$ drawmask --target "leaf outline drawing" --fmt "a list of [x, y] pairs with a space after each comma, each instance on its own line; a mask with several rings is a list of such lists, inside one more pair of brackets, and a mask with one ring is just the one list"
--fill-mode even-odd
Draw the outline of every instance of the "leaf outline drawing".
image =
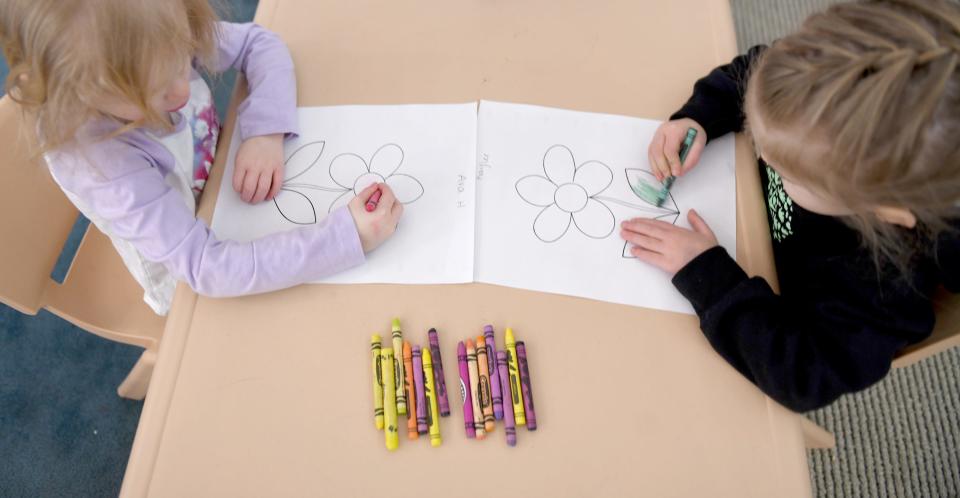
[[[629, 205], [634, 209], [638, 209], [652, 215], [646, 217], [656, 220], [669, 220], [670, 223], [675, 225], [680, 215], [680, 211], [672, 192], [668, 190], [665, 204], [673, 207], [658, 207], [639, 196], [632, 187], [638, 181], [630, 179], [632, 174], [639, 180], [654, 184], [659, 183], [651, 172], [645, 169], [633, 168], [625, 168], [624, 173], [628, 186], [631, 186], [630, 190], [635, 196], [646, 204], [646, 206], [639, 206]], [[636, 258], [630, 251], [630, 243], [625, 241], [623, 247], [621, 255], [623, 258], [632, 259]]]

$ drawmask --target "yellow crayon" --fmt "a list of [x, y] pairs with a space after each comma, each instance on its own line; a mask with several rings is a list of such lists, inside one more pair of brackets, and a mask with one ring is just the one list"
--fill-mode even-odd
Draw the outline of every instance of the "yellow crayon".
[[471, 400], [473, 413], [475, 434], [476, 439], [481, 440], [485, 438], [485, 426], [483, 422], [483, 413], [479, 402], [480, 394], [480, 384], [477, 361], [477, 350], [474, 345], [474, 343], [471, 339], [466, 339], [468, 374], [473, 395]]
[[383, 381], [381, 371], [381, 337], [377, 334], [373, 334], [371, 341], [372, 369], [375, 424], [378, 430], [382, 430], [384, 426], [383, 385]]
[[404, 385], [404, 365], [402, 360], [403, 342], [401, 329], [399, 319], [394, 318], [392, 322], [392, 342], [395, 353], [395, 393], [398, 415], [407, 415], [407, 406], [406, 395]]
[[422, 358], [425, 382], [425, 387], [424, 392], [427, 399], [427, 408], [429, 424], [429, 432], [431, 445], [435, 447], [440, 446], [442, 442], [440, 431], [440, 421], [438, 403], [435, 392], [435, 385], [433, 375], [433, 369], [432, 360], [429, 348], [424, 348], [422, 352]]
[[484, 336], [477, 336], [476, 348], [479, 382], [479, 401], [483, 414], [483, 419], [486, 433], [491, 433], [495, 427], [495, 420], [492, 402], [492, 397], [487, 354]]
[[523, 404], [521, 390], [515, 339], [511, 328], [507, 328], [505, 334], [505, 342], [507, 351], [510, 389], [511, 397], [515, 418], [515, 423], [517, 427], [525, 425], [526, 421]]
[[384, 391], [384, 415], [385, 443], [388, 450], [394, 450], [399, 446], [398, 425], [396, 407], [395, 391], [389, 387], [394, 385], [394, 370], [392, 367], [394, 360], [393, 348], [383, 348], [381, 352], [382, 375], [385, 388]]

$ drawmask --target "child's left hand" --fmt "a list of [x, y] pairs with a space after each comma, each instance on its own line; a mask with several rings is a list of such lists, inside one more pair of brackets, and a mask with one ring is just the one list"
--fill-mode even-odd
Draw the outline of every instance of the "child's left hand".
[[697, 256], [718, 244], [716, 237], [710, 228], [692, 208], [688, 213], [688, 220], [693, 230], [683, 228], [658, 220], [638, 218], [622, 222], [620, 235], [626, 241], [632, 243], [631, 253], [640, 260], [658, 267], [673, 276]]
[[265, 200], [271, 200], [278, 194], [283, 182], [283, 134], [274, 134], [272, 135], [256, 136], [249, 138], [242, 143], [237, 151], [233, 181], [233, 189], [239, 193], [242, 200], [252, 204], [256, 204]]

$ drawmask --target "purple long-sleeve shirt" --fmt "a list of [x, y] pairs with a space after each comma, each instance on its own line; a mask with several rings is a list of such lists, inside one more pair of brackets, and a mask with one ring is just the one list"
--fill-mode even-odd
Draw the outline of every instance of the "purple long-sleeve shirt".
[[[318, 224], [274, 234], [249, 242], [219, 241], [203, 221], [196, 218], [191, 201], [178, 186], [177, 159], [161, 142], [165, 134], [140, 128], [106, 140], [99, 140], [121, 124], [105, 119], [89, 123], [79, 132], [77, 142], [46, 155], [52, 175], [79, 209], [111, 238], [130, 270], [146, 290], [145, 299], [159, 314], [167, 313], [173, 284], [151, 296], [166, 269], [169, 280], [184, 280], [198, 293], [211, 296], [232, 296], [271, 291], [319, 279], [362, 263], [364, 256], [356, 228], [348, 209], [340, 208]], [[296, 91], [293, 63], [285, 45], [275, 35], [255, 24], [220, 23], [218, 61], [211, 70], [219, 72], [232, 67], [244, 72], [249, 85], [249, 96], [238, 108], [240, 138], [244, 140], [254, 136], [272, 134], [297, 134]], [[172, 134], [181, 132], [190, 124], [181, 118]]]

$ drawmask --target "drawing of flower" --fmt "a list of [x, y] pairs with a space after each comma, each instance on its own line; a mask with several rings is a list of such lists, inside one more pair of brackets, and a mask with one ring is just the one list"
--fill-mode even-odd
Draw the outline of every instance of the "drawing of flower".
[[340, 154], [333, 159], [330, 166], [329, 173], [332, 180], [345, 191], [330, 205], [329, 212], [346, 203], [368, 186], [375, 183], [385, 183], [390, 186], [399, 202], [406, 204], [413, 202], [420, 198], [424, 192], [422, 184], [414, 177], [396, 172], [401, 167], [404, 157], [404, 153], [400, 146], [392, 143], [381, 146], [376, 150], [368, 162], [358, 155], [351, 153]]
[[571, 224], [588, 237], [596, 239], [606, 238], [615, 230], [615, 217], [607, 205], [596, 197], [612, 184], [613, 174], [609, 167], [598, 161], [588, 161], [577, 166], [572, 151], [564, 145], [554, 145], [547, 149], [543, 159], [543, 168], [545, 176], [531, 175], [520, 178], [515, 185], [518, 195], [529, 204], [543, 208], [533, 221], [533, 231], [540, 240], [549, 243], [557, 241], [566, 234]]
[[412, 176], [395, 172], [401, 167], [404, 156], [403, 150], [396, 144], [385, 144], [375, 151], [369, 163], [355, 153], [340, 153], [330, 162], [328, 175], [336, 186], [321, 185], [302, 181], [305, 174], [316, 166], [325, 148], [324, 140], [304, 144], [289, 155], [285, 161], [285, 178], [279, 194], [273, 200], [281, 216], [293, 224], [314, 224], [318, 221], [313, 201], [304, 193], [305, 189], [338, 194], [328, 207], [328, 213], [341, 206], [345, 205], [362, 190], [371, 184], [381, 182], [387, 183], [394, 192], [399, 202], [406, 204], [416, 201], [425, 193], [422, 184]]

